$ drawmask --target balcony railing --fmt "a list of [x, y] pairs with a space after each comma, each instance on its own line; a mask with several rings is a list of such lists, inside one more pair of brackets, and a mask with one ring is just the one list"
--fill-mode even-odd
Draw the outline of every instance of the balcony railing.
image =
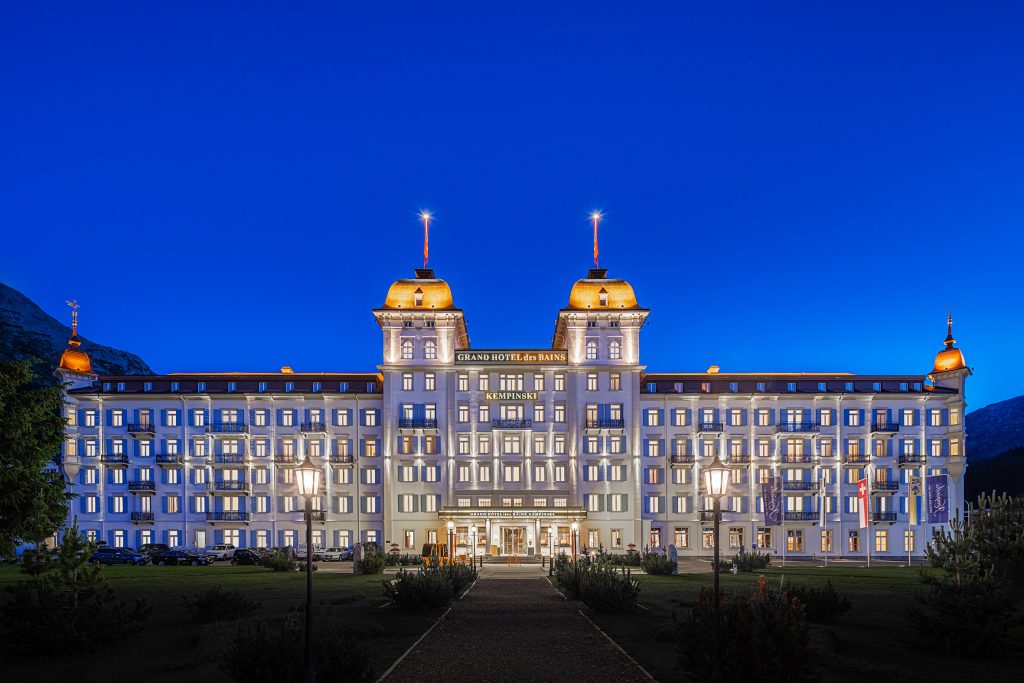
[[129, 492], [144, 492], [153, 493], [156, 489], [156, 485], [154, 481], [146, 480], [138, 480], [129, 482]]
[[102, 463], [110, 465], [128, 465], [128, 454], [116, 454], [106, 453], [101, 456]]
[[897, 519], [897, 513], [893, 512], [871, 512], [871, 522], [895, 522]]
[[399, 419], [399, 429], [437, 429], [438, 426], [436, 418], [407, 418], [403, 417]]
[[131, 512], [131, 521], [136, 522], [154, 522], [154, 512]]
[[817, 521], [819, 516], [817, 512], [813, 511], [786, 511], [784, 514], [785, 521], [797, 521], [795, 522]]
[[155, 460], [158, 465], [181, 465], [183, 462], [183, 456], [180, 454], [159, 454], [155, 456]]
[[503, 419], [497, 418], [492, 420], [492, 429], [517, 430], [532, 429], [532, 419], [527, 418], [519, 419]]
[[869, 456], [865, 454], [848, 454], [843, 457], [844, 464], [867, 464], [870, 460]]
[[676, 465], [692, 464], [695, 462], [695, 458], [693, 454], [672, 454], [671, 457], [671, 464]]
[[776, 433], [820, 433], [820, 424], [813, 422], [784, 422], [776, 426]]
[[728, 464], [732, 465], [739, 464], [749, 464], [751, 461], [751, 455], [748, 453], [744, 454], [730, 454], [728, 457]]
[[249, 425], [245, 423], [214, 423], [206, 426], [206, 433], [215, 434], [247, 434], [249, 431]]
[[783, 482], [783, 490], [788, 491], [814, 491], [818, 489], [818, 482], [810, 481], [797, 481], [787, 481]]
[[245, 453], [220, 453], [213, 456], [213, 464], [243, 464], [245, 461]]
[[215, 492], [248, 492], [250, 489], [250, 482], [244, 481], [216, 481], [214, 482], [208, 482], [207, 487], [208, 491]]
[[701, 510], [700, 513], [700, 522], [713, 522], [715, 518], [715, 512], [712, 510]]
[[612, 418], [598, 418], [594, 419], [586, 419], [586, 429], [624, 429], [624, 419], [620, 418], [616, 419]]
[[[323, 510], [313, 510], [309, 512], [311, 521], [317, 522], [321, 522], [325, 521], [325, 514]], [[303, 512], [303, 519], [305, 519], [305, 512]]]
[[155, 432], [153, 424], [146, 422], [141, 423], [131, 423], [127, 424], [127, 431], [130, 433], [147, 433], [151, 434]]
[[899, 431], [900, 427], [899, 422], [873, 422], [871, 430], [874, 433], [895, 433]]
[[871, 486], [871, 491], [884, 492], [894, 492], [899, 490], [899, 482], [895, 481], [876, 481]]
[[248, 522], [250, 519], [250, 513], [241, 511], [213, 511], [206, 513], [207, 521], [244, 522]]
[[330, 457], [330, 464], [341, 464], [346, 465], [354, 463], [354, 456], [350, 454], [331, 454]]
[[274, 454], [274, 460], [275, 464], [294, 464], [298, 461], [295, 455], [279, 454]]
[[327, 423], [316, 421], [318, 422], [302, 422], [300, 425], [300, 431], [306, 433], [327, 433]]
[[724, 424], [721, 422], [700, 422], [696, 424], [697, 431], [702, 433], [707, 432], [722, 432], [724, 429]]
[[780, 460], [784, 463], [807, 464], [812, 464], [814, 461], [814, 456], [811, 454], [782, 454]]
[[925, 464], [926, 459], [924, 454], [905, 454], [899, 455], [898, 462], [899, 465], [912, 465]]

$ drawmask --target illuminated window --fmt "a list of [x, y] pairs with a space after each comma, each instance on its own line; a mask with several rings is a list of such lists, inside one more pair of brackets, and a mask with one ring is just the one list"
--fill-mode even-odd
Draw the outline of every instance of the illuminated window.
[[413, 391], [413, 373], [403, 373], [402, 378], [402, 387], [403, 391]]
[[424, 342], [424, 358], [428, 360], [432, 360], [437, 358], [437, 344], [436, 340], [429, 339]]
[[565, 391], [565, 376], [562, 374], [555, 374], [554, 377], [554, 391]]
[[820, 546], [821, 552], [828, 553], [832, 552], [833, 548], [832, 535], [832, 530], [826, 530], [821, 530], [820, 537]]
[[598, 373], [588, 373], [587, 378], [587, 391], [598, 391]]
[[875, 530], [875, 552], [888, 552], [888, 530]]
[[489, 391], [489, 373], [483, 373], [479, 375], [478, 384], [478, 390], [482, 392]]
[[909, 529], [904, 531], [904, 552], [912, 552], [916, 550], [915, 543], [915, 533], [913, 529]]
[[458, 385], [458, 391], [469, 391], [469, 380], [468, 375], [460, 374], [457, 379]]
[[792, 552], [803, 552], [803, 530], [787, 530], [787, 551]]
[[859, 552], [860, 548], [859, 541], [859, 535], [858, 531], [850, 531], [848, 537], [848, 552]]
[[609, 345], [609, 359], [616, 360], [621, 359], [621, 342], [617, 340], [612, 340]]
[[586, 360], [596, 360], [598, 356], [598, 342], [594, 339], [588, 339], [586, 342], [585, 348]]
[[544, 391], [545, 385], [545, 376], [542, 374], [534, 374], [534, 383], [533, 387], [536, 392]]
[[612, 372], [609, 376], [609, 391], [621, 391], [621, 377], [620, 373], [616, 372]]
[[414, 306], [418, 307], [423, 305], [423, 293], [421, 289], [417, 288], [414, 293]]
[[689, 528], [677, 528], [674, 530], [673, 539], [674, 545], [678, 548], [688, 548], [689, 544]]
[[606, 307], [608, 304], [608, 293], [603, 287], [599, 292], [599, 305], [602, 307]]
[[408, 360], [413, 358], [413, 341], [410, 339], [403, 339], [401, 343], [401, 359]]

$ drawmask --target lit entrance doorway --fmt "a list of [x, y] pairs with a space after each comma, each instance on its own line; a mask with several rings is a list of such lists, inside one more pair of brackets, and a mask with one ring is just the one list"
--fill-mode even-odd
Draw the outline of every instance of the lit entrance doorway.
[[525, 527], [502, 527], [502, 542], [501, 551], [503, 556], [521, 556], [524, 554], [525, 542]]

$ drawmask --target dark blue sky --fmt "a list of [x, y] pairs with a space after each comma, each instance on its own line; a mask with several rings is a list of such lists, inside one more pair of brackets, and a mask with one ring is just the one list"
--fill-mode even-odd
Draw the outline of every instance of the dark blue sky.
[[643, 336], [642, 358], [652, 370], [829, 370], [925, 373], [941, 343], [947, 306], [953, 306], [957, 336], [975, 373], [968, 390], [972, 408], [1024, 392], [1020, 362], [1024, 176], [1024, 7], [1014, 2], [837, 3], [519, 2], [488, 9], [477, 3], [6, 3], [0, 11], [0, 226], [0, 278], [64, 320], [64, 298], [79, 298], [85, 336], [137, 352], [157, 370], [369, 370], [380, 358], [379, 332], [370, 313], [395, 278], [409, 276], [422, 257], [418, 208], [435, 211], [430, 264], [451, 283], [476, 347], [548, 346], [556, 312], [590, 264], [589, 210], [603, 207], [602, 265], [631, 282], [652, 315]]

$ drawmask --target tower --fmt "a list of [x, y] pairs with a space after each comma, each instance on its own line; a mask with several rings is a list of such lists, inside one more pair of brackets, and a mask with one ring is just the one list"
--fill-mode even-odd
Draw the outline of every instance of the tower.
[[73, 388], [89, 385], [97, 379], [97, 375], [92, 370], [91, 361], [87, 353], [81, 349], [81, 343], [77, 335], [77, 321], [79, 305], [75, 299], [66, 303], [72, 310], [72, 335], [68, 341], [68, 345], [62, 354], [55, 374], [63, 384], [69, 384]]
[[964, 492], [964, 476], [966, 468], [966, 428], [965, 421], [966, 411], [965, 388], [966, 378], [973, 373], [966, 364], [962, 351], [956, 345], [952, 330], [952, 317], [950, 312], [947, 319], [947, 336], [943, 343], [943, 347], [937, 354], [929, 378], [933, 380], [935, 386], [956, 390], [956, 396], [949, 407], [950, 414], [957, 414], [957, 423], [949, 426], [960, 428], [962, 438], [959, 448], [955, 453], [951, 451], [947, 463], [947, 470], [953, 482], [951, 500], [954, 506], [962, 511]]

